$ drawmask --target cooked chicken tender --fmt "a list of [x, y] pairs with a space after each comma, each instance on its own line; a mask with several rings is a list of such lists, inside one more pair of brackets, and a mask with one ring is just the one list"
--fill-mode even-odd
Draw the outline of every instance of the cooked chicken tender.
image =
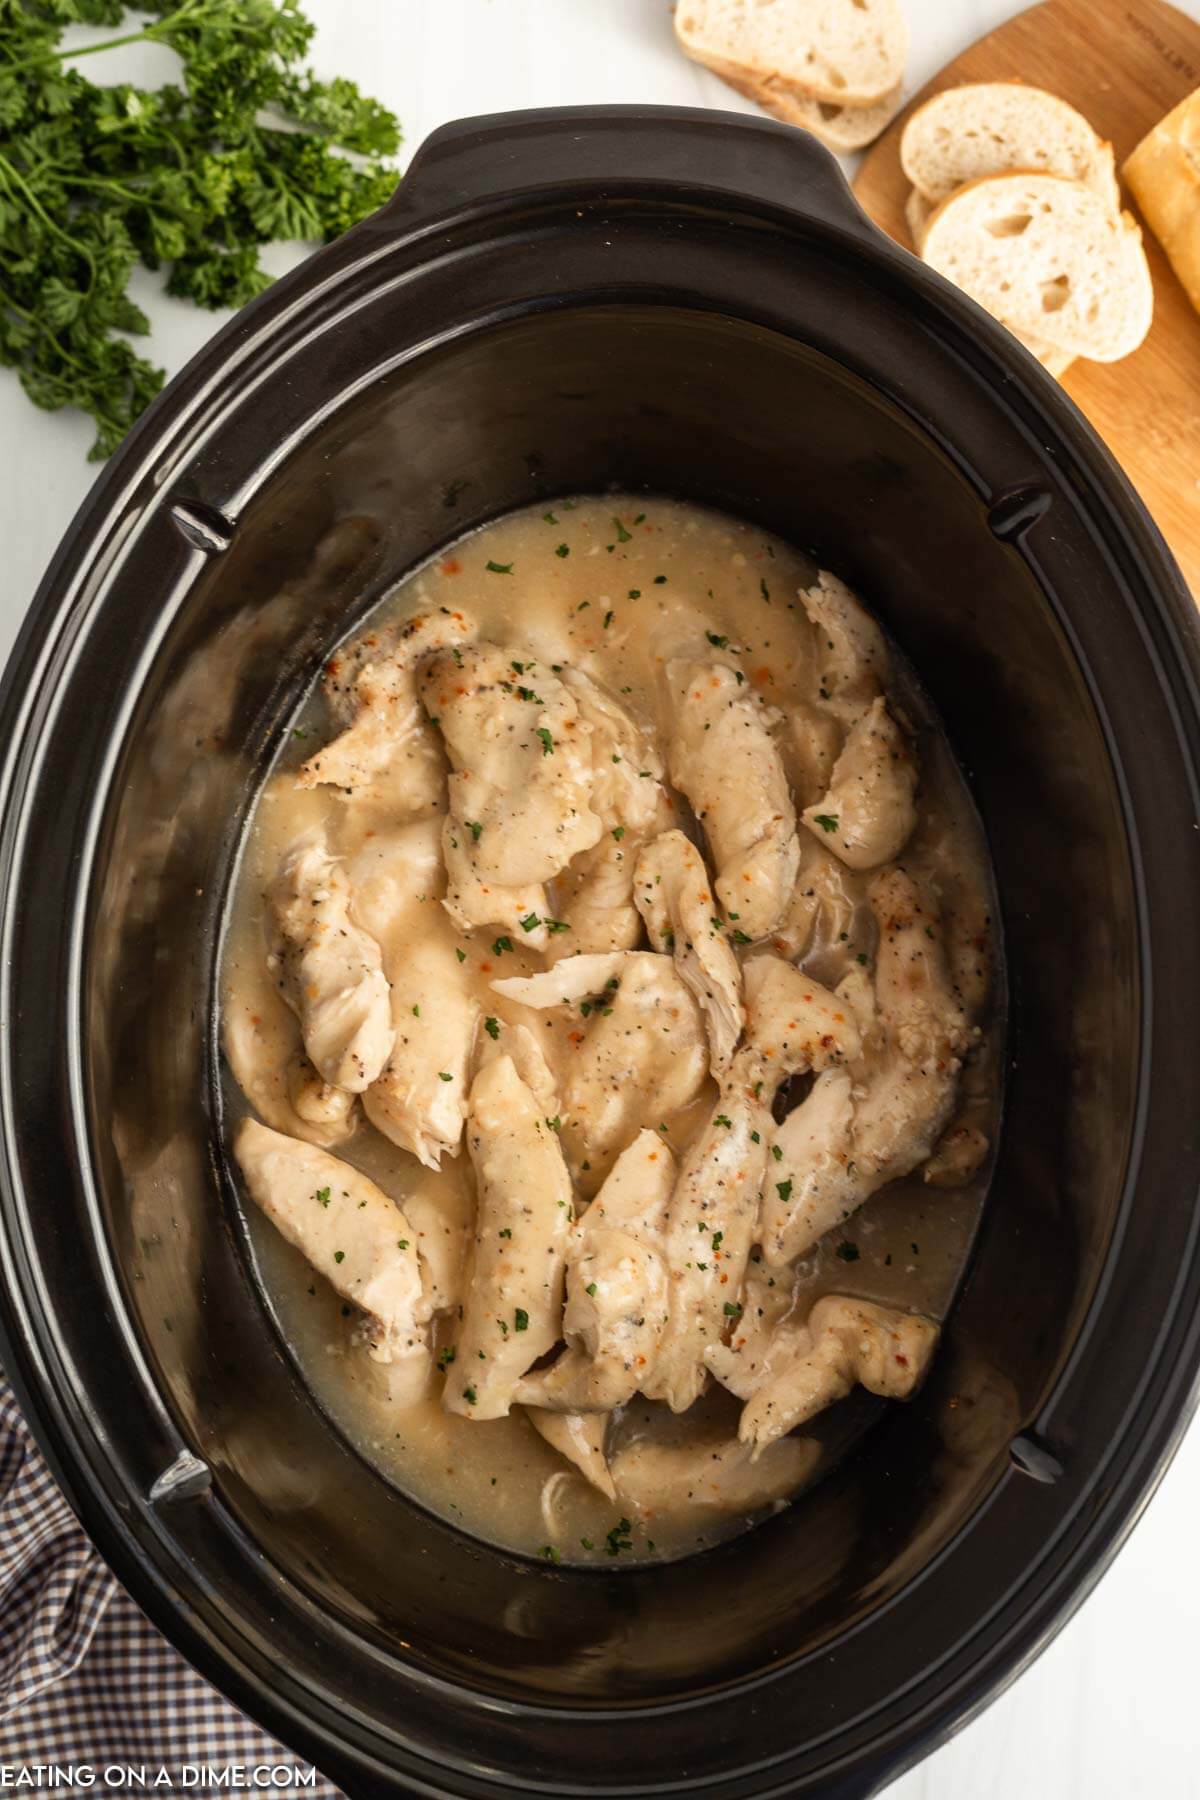
[[681, 1445], [638, 1440], [620, 1449], [610, 1467], [618, 1499], [647, 1521], [687, 1509], [750, 1513], [794, 1495], [812, 1475], [820, 1459], [820, 1448], [814, 1440], [788, 1438], [755, 1460], [751, 1446], [734, 1440], [707, 1440]]
[[394, 833], [369, 837], [351, 864], [357, 913], [381, 946], [390, 987], [393, 1044], [385, 1064], [363, 1096], [364, 1110], [378, 1130], [429, 1168], [439, 1169], [443, 1155], [458, 1155], [467, 1105], [468, 1071], [481, 1013], [465, 970], [453, 926], [439, 902], [444, 888], [440, 857], [440, 821], [431, 818], [411, 824]]
[[761, 953], [747, 962], [744, 969], [747, 1039], [765, 1065], [772, 1089], [790, 1074], [833, 1067], [858, 1057], [862, 1043], [853, 1009], [842, 993], [831, 991], [779, 956]]
[[809, 966], [816, 958], [843, 955], [853, 929], [858, 908], [847, 870], [831, 853], [806, 838], [801, 848], [801, 868], [784, 919], [770, 939], [773, 949], [793, 960], [802, 960]]
[[672, 721], [669, 763], [671, 781], [686, 795], [704, 830], [717, 871], [716, 890], [727, 918], [750, 939], [764, 938], [776, 928], [786, 913], [799, 865], [795, 810], [772, 726], [772, 714], [727, 665], [702, 660], [676, 660], [667, 669]]
[[252, 1198], [281, 1233], [340, 1294], [364, 1312], [363, 1336], [375, 1360], [402, 1366], [402, 1390], [396, 1387], [397, 1398], [415, 1399], [423, 1388], [429, 1371], [428, 1323], [432, 1310], [423, 1291], [415, 1234], [403, 1211], [364, 1175], [343, 1161], [310, 1144], [283, 1135], [247, 1118], [235, 1132], [234, 1153]]
[[929, 1155], [953, 1111], [961, 1059], [971, 1038], [951, 984], [935, 907], [904, 869], [892, 868], [871, 883], [870, 898], [880, 934], [874, 987], [878, 1021], [864, 1036], [864, 1053], [845, 1075], [823, 1074], [807, 1099], [779, 1128], [774, 1143], [780, 1154], [765, 1201], [761, 1239], [767, 1264], [777, 1267], [794, 1260], [884, 1184], [910, 1172]]
[[433, 803], [440, 795], [444, 768], [436, 735], [427, 724], [418, 699], [416, 673], [420, 659], [441, 648], [466, 642], [476, 633], [473, 621], [459, 611], [420, 612], [392, 628], [372, 629], [334, 654], [327, 669], [323, 691], [336, 717], [346, 729], [305, 762], [295, 778], [300, 787], [331, 785], [352, 791], [386, 777], [388, 801], [408, 800], [408, 811]]
[[593, 847], [580, 853], [556, 880], [553, 899], [554, 916], [569, 928], [553, 935], [547, 948], [552, 957], [635, 948], [641, 938], [641, 920], [634, 902], [634, 869], [643, 839], [670, 823], [670, 811], [662, 784], [663, 765], [652, 739], [608, 692], [577, 669], [563, 667], [562, 679], [576, 699], [582, 717], [589, 726], [593, 779], [590, 804], [602, 821], [603, 831]]
[[480, 643], [433, 654], [421, 668], [419, 685], [425, 709], [440, 730], [453, 769], [448, 782], [449, 811], [442, 834], [448, 884], [444, 905], [461, 928], [489, 925], [519, 929], [529, 947], [541, 948], [547, 940], [545, 883], [561, 872], [575, 855], [596, 845], [605, 827], [591, 805], [593, 781], [591, 730], [573, 693], [548, 666], [527, 655], [518, 658], [496, 644]]
[[684, 1412], [701, 1394], [706, 1382], [704, 1350], [719, 1341], [741, 1315], [741, 1291], [750, 1250], [756, 1237], [772, 1122], [763, 1064], [752, 1049], [737, 1054], [721, 1085], [719, 1098], [706, 1126], [695, 1139], [684, 1160], [669, 1206], [666, 1241], [670, 1282], [667, 1326], [655, 1366], [643, 1389], [649, 1397], [665, 1399], [675, 1412]]
[[914, 752], [880, 696], [855, 720], [835, 765], [828, 791], [800, 815], [807, 828], [851, 869], [869, 870], [898, 857], [916, 826], [917, 767]]
[[323, 837], [311, 833], [290, 847], [268, 894], [273, 957], [277, 958], [282, 993], [298, 1017], [306, 1051], [322, 1081], [351, 1093], [361, 1093], [377, 1078], [391, 1051], [394, 1036], [389, 989], [378, 943], [351, 915], [352, 892], [342, 865], [328, 853]]
[[467, 1141], [477, 1183], [478, 1203], [469, 1284], [453, 1359], [447, 1361], [443, 1407], [475, 1420], [494, 1419], [508, 1415], [520, 1377], [559, 1340], [562, 1315], [565, 1254], [573, 1218], [571, 1185], [557, 1137], [536, 1096], [518, 1075], [511, 1056], [500, 1055], [484, 1063], [471, 1086]]
[[222, 1020], [222, 1045], [235, 1081], [261, 1119], [280, 1132], [328, 1148], [350, 1136], [357, 1122], [356, 1096], [323, 1081], [304, 1050], [299, 1021], [274, 985], [268, 985], [265, 968], [260, 982], [257, 970], [247, 989], [236, 983], [226, 997]]
[[607, 1463], [605, 1449], [609, 1426], [608, 1416], [600, 1413], [583, 1414], [543, 1411], [530, 1406], [526, 1414], [538, 1434], [607, 1499], [616, 1499], [615, 1485]]
[[634, 881], [634, 897], [655, 950], [672, 954], [679, 975], [693, 993], [704, 1014], [713, 1070], [718, 1073], [728, 1067], [742, 1030], [741, 971], [730, 942], [731, 926], [718, 915], [707, 871], [700, 853], [681, 830], [666, 831], [646, 845], [638, 858]]
[[837, 718], [824, 706], [800, 703], [789, 708], [786, 729], [781, 745], [787, 770], [793, 790], [800, 804], [805, 805], [818, 799], [828, 788], [843, 739], [843, 733]]
[[828, 571], [821, 570], [815, 584], [798, 596], [815, 630], [816, 660], [819, 676], [819, 698], [844, 725], [851, 725], [889, 682], [892, 664], [883, 631], [844, 582]]
[[850, 1392], [857, 1383], [880, 1397], [906, 1399], [916, 1390], [926, 1371], [939, 1336], [938, 1325], [926, 1318], [843, 1296], [826, 1296], [813, 1307], [805, 1329], [791, 1332], [783, 1353], [765, 1364], [756, 1383], [740, 1365], [737, 1350], [720, 1345], [707, 1352], [707, 1362], [719, 1380], [747, 1399], [739, 1423], [739, 1441], [752, 1447], [756, 1459], [777, 1440]]
[[964, 1186], [971, 1181], [986, 1159], [990, 1147], [988, 1138], [975, 1126], [963, 1123], [947, 1131], [926, 1163], [923, 1172], [925, 1182], [939, 1188], [955, 1188]]
[[286, 1084], [288, 1099], [298, 1117], [320, 1134], [311, 1140], [322, 1144], [336, 1141], [353, 1129], [354, 1095], [323, 1080], [305, 1054], [301, 1052], [292, 1058], [287, 1067]]
[[701, 1014], [690, 991], [681, 980], [670, 957], [649, 951], [574, 956], [535, 976], [507, 978], [492, 982], [495, 993], [532, 1008], [569, 1007], [580, 1022], [568, 1035], [572, 1051], [562, 1089], [562, 1139], [571, 1167], [585, 1192], [594, 1192], [618, 1153], [646, 1126], [655, 1127], [698, 1097], [707, 1073], [707, 1048]]
[[610, 1411], [630, 1399], [652, 1371], [665, 1326], [668, 1282], [664, 1253], [664, 1226], [676, 1175], [675, 1159], [659, 1134], [646, 1130], [621, 1154], [601, 1189], [573, 1229], [567, 1251], [566, 1304], [563, 1325], [567, 1348], [553, 1365], [520, 1381], [514, 1397], [529, 1405], [565, 1411]]

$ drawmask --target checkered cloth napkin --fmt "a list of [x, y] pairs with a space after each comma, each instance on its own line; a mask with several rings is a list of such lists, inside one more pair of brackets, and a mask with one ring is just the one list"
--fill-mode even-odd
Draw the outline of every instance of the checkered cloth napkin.
[[[176, 1773], [186, 1767], [309, 1770], [206, 1683], [142, 1615], [91, 1545], [34, 1445], [8, 1385], [0, 1371], [0, 1769], [14, 1787], [19, 1769], [84, 1767], [96, 1770], [93, 1793], [104, 1789], [103, 1770], [129, 1766], [171, 1771], [171, 1787], [157, 1786], [157, 1793], [176, 1792]], [[297, 1792], [323, 1800], [339, 1800], [339, 1791], [318, 1775], [313, 1785], [297, 1786]], [[248, 1777], [231, 1791], [271, 1791]], [[58, 1793], [85, 1791], [56, 1783]]]

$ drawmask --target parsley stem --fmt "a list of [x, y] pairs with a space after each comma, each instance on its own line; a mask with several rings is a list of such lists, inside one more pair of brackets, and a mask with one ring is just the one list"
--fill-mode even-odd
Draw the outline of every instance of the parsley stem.
[[228, 0], [186, 0], [172, 13], [142, 29], [88, 45], [64, 49], [47, 49], [39, 55], [0, 65], [7, 75], [29, 68], [43, 66], [48, 62], [62, 62], [101, 53], [134, 43], [157, 40], [166, 32], [178, 25], [203, 18], [205, 14], [224, 11]]
[[94, 284], [96, 272], [95, 261], [87, 245], [63, 230], [41, 205], [33, 191], [20, 173], [4, 155], [0, 153], [0, 180], [13, 182], [21, 190], [33, 211], [53, 233], [72, 248], [86, 263], [89, 269], [89, 295]]

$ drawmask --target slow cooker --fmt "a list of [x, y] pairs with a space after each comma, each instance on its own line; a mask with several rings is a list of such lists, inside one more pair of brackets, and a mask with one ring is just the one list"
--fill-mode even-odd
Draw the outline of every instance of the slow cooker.
[[[238, 315], [162, 395], [103, 473], [49, 568], [9, 667], [2, 698], [0, 1351], [53, 1468], [95, 1542], [148, 1614], [219, 1688], [355, 1796], [870, 1795], [973, 1713], [1036, 1653], [1088, 1591], [1137, 1517], [1187, 1422], [1197, 1383], [1200, 915], [1198, 632], [1182, 579], [1131, 488], [1069, 399], [999, 325], [866, 222], [828, 154], [793, 129], [709, 112], [618, 108], [474, 119], [436, 132], [387, 206]], [[378, 1476], [327, 1420], [302, 1382], [246, 1254], [218, 1128], [214, 957], [239, 831], [288, 714], [336, 637], [407, 569], [474, 525], [531, 500], [615, 487], [706, 502], [785, 535], [860, 588], [922, 674], [970, 779], [996, 865], [1011, 983], [1005, 1119], [985, 1222], [931, 1379], [912, 1406], [891, 1408], [827, 1481], [754, 1532], [693, 1560], [608, 1573], [532, 1567], [434, 1520]]]

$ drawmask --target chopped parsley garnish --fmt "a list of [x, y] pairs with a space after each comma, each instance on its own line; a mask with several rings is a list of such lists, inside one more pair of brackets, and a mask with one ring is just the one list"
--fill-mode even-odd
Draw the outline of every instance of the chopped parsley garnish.
[[586, 1537], [580, 1537], [580, 1543], [583, 1548], [590, 1551], [594, 1548], [594, 1544], [592, 1540]]
[[570, 553], [569, 545], [564, 542], [559, 544], [556, 548], [555, 553], [558, 558], [566, 558]]
[[539, 1551], [539, 1555], [546, 1560], [554, 1564], [560, 1563], [561, 1559], [560, 1553], [557, 1548], [551, 1545], [543, 1545]]
[[776, 1161], [783, 1161], [783, 1152], [779, 1144], [772, 1145], [772, 1155]]
[[548, 511], [543, 515], [544, 521], [553, 524], [557, 524], [558, 521], [554, 512], [552, 511]]
[[717, 1114], [713, 1124], [727, 1128], [732, 1129], [732, 1121], [729, 1116], [722, 1114]]
[[335, 1263], [340, 1264], [345, 1259], [345, 1252], [341, 1250], [337, 1250], [333, 1253]]
[[793, 1183], [791, 1179], [786, 1180], [776, 1184], [776, 1189], [781, 1201], [785, 1204], [789, 1201], [792, 1193]]
[[837, 815], [819, 814], [814, 816], [814, 822], [827, 833], [835, 832], [840, 824]]
[[757, 1144], [761, 1142], [761, 1135], [757, 1130], [750, 1132], [751, 1141]]
[[739, 927], [734, 929], [733, 934], [734, 942], [740, 945], [745, 945], [753, 942], [752, 938]]
[[513, 563], [503, 564], [490, 560], [486, 564], [486, 570], [493, 573], [510, 575], [513, 571]]
[[529, 1321], [528, 1312], [521, 1308], [516, 1308], [514, 1314], [514, 1328], [516, 1332], [523, 1332], [528, 1329]]
[[571, 929], [570, 925], [566, 922], [556, 920], [546, 919], [542, 921], [551, 934], [563, 932]]
[[615, 841], [620, 842], [626, 834], [626, 829], [623, 825], [612, 828], [611, 835]]
[[598, 1291], [596, 1282], [589, 1283], [585, 1290], [589, 1297], [594, 1297]]
[[448, 1083], [453, 1082], [453, 1073], [439, 1070], [438, 1075], [439, 1080]]
[[460, 948], [456, 946], [455, 951], [457, 959], [460, 964], [464, 963], [466, 959], [466, 953]]
[[522, 701], [543, 706], [546, 704], [542, 698], [536, 694], [534, 690], [520, 685], [517, 690], [519, 697]]
[[531, 668], [533, 666], [532, 662], [528, 664], [514, 660], [510, 662], [510, 666], [517, 674], [524, 674], [527, 668]]
[[406, 1251], [409, 1247], [411, 1241], [405, 1238], [397, 1239], [397, 1248], [402, 1251]]
[[477, 1404], [477, 1397], [475, 1388], [471, 1385], [463, 1388], [463, 1397], [468, 1405], [473, 1406]]
[[605, 630], [609, 627], [615, 615], [614, 611], [611, 609], [605, 613], [602, 623]]
[[511, 1228], [504, 1228], [499, 1231], [498, 1236], [502, 1239], [511, 1239], [513, 1234]]
[[707, 639], [714, 647], [723, 649], [727, 647], [729, 640], [727, 636], [708, 631], [706, 634]]
[[488, 1016], [484, 1022], [484, 1028], [488, 1035], [494, 1040], [498, 1040], [500, 1033], [500, 1028], [498, 1019], [493, 1016]]
[[667, 580], [666, 574], [660, 574], [653, 577], [654, 584], [658, 585], [665, 584]]
[[315, 1191], [314, 1196], [317, 1202], [323, 1207], [328, 1208], [331, 1200], [331, 1191], [330, 1187], [326, 1186]]
[[865, 953], [859, 953], [856, 957], [857, 963], [863, 966], [867, 966], [868, 959]]
[[631, 541], [632, 534], [625, 528], [619, 518], [614, 516], [612, 521], [616, 530], [618, 542], [625, 543]]
[[539, 916], [535, 912], [531, 912], [521, 919], [519, 922], [523, 930], [528, 933], [537, 929], [541, 923]]
[[545, 1122], [549, 1130], [556, 1133], [560, 1131], [561, 1127], [561, 1116], [556, 1114], [553, 1118], [547, 1117]]
[[844, 1240], [837, 1246], [835, 1254], [841, 1260], [848, 1263], [857, 1261], [861, 1257], [857, 1245], [848, 1240]]
[[499, 956], [506, 952], [512, 952], [514, 948], [511, 939], [507, 936], [502, 936], [494, 940], [491, 948], [494, 955]]
[[733, 1318], [739, 1317], [743, 1309], [739, 1303], [726, 1301], [723, 1306], [723, 1311], [726, 1316]]
[[456, 1360], [456, 1346], [452, 1345], [443, 1348], [440, 1352], [437, 1359], [437, 1368], [443, 1372]]
[[483, 828], [481, 823], [469, 821], [465, 821], [466, 827], [471, 833], [474, 841], [478, 842], [482, 834]]
[[550, 729], [544, 728], [537, 728], [536, 734], [542, 743], [543, 755], [551, 755], [554, 751], [554, 741]]
[[632, 1549], [631, 1524], [628, 1518], [623, 1517], [606, 1535], [606, 1553], [610, 1556], [614, 1557], [624, 1550]]
[[306, 730], [299, 728], [293, 728], [291, 735], [294, 739], [301, 740], [306, 739], [308, 734]]
[[635, 600], [641, 597], [641, 589], [636, 588], [628, 590], [628, 599]]
[[713, 1251], [715, 1252], [719, 1251], [723, 1238], [723, 1231], [718, 1230], [712, 1234], [711, 1242]]

